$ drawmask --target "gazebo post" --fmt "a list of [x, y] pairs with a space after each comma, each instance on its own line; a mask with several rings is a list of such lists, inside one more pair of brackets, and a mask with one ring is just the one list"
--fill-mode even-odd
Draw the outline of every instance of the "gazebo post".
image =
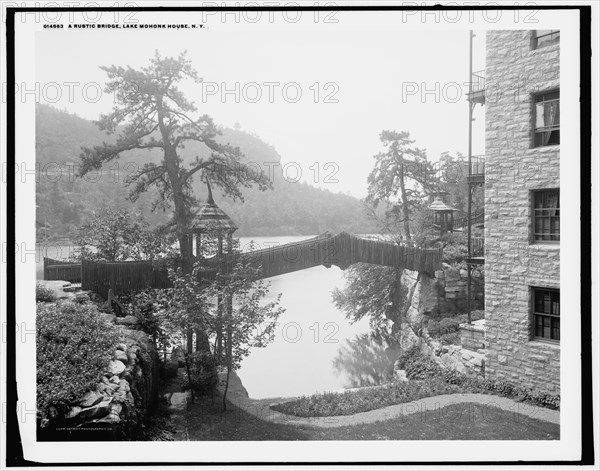
[[[230, 217], [217, 206], [214, 201], [209, 180], [207, 177], [206, 181], [208, 194], [206, 202], [197, 215], [192, 226], [192, 230], [196, 235], [196, 258], [200, 257], [202, 250], [202, 233], [216, 232], [217, 238], [217, 256], [221, 263], [221, 267], [225, 269], [224, 237], [227, 236], [227, 250], [228, 254], [232, 253], [233, 247], [233, 234], [237, 229], [237, 227]], [[232, 312], [232, 300], [228, 299], [223, 300], [220, 295], [217, 300], [217, 315], [215, 347], [215, 351], [219, 356], [222, 352], [223, 346], [223, 321], [224, 309], [228, 313]], [[196, 351], [202, 351], [205, 349], [210, 349], [210, 344], [208, 338], [204, 332], [196, 331]]]
[[195, 232], [195, 247], [196, 251], [195, 255], [197, 259], [199, 259], [201, 255], [201, 235], [198, 231], [196, 234]]
[[[232, 327], [233, 305], [233, 298], [231, 293], [228, 293], [226, 301], [227, 323], [227, 333], [226, 331], [227, 339], [227, 349], [226, 353], [227, 365], [227, 374], [229, 379], [230, 368], [232, 357]], [[233, 251], [233, 233], [231, 230], [227, 235], [227, 251], [228, 255], [231, 255]]]

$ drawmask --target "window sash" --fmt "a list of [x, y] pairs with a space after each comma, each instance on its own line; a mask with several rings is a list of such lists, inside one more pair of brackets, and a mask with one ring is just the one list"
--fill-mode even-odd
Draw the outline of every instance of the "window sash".
[[536, 100], [535, 105], [535, 131], [546, 131], [560, 128], [560, 105], [559, 107], [560, 98], [554, 98], [556, 99], [551, 99], [539, 101]]
[[543, 241], [560, 242], [560, 198], [559, 191], [553, 191], [545, 190], [543, 191], [535, 191], [533, 197], [533, 209], [532, 213], [533, 221], [533, 229], [532, 233], [534, 241]]
[[551, 316], [535, 314], [534, 329], [534, 338], [537, 339], [560, 341], [560, 318], [557, 316]]
[[547, 340], [560, 341], [560, 291], [551, 289], [533, 288], [533, 338]]
[[534, 36], [534, 48], [538, 48], [544, 46], [550, 45], [556, 43], [560, 41], [560, 30], [536, 30]]

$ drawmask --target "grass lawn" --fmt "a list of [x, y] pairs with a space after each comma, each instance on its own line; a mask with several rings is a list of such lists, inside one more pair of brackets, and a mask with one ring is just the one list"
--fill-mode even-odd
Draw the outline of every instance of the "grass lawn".
[[370, 424], [364, 424], [324, 429], [314, 427], [280, 424], [261, 420], [230, 404], [226, 412], [222, 412], [220, 402], [216, 401], [215, 405], [205, 404], [190, 404], [186, 415], [189, 441], [227, 440], [427, 440], [556, 440], [560, 438], [560, 426], [519, 415], [495, 407], [468, 403], [450, 405], [439, 410], [426, 412]]

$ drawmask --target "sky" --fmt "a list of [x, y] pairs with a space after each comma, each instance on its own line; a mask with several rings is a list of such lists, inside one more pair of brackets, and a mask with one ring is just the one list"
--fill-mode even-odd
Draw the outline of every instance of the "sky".
[[[41, 85], [41, 101], [89, 119], [95, 119], [112, 108], [114, 96], [98, 93], [107, 76], [100, 66], [113, 64], [138, 68], [146, 66], [156, 50], [163, 56], [175, 56], [185, 50], [202, 79], [203, 84], [185, 83], [180, 87], [203, 114], [208, 113], [219, 124], [230, 127], [237, 123], [275, 147], [286, 166], [284, 176], [305, 181], [315, 186], [360, 197], [366, 196], [368, 175], [374, 164], [373, 156], [383, 149], [378, 137], [382, 130], [408, 131], [418, 147], [426, 149], [429, 159], [436, 160], [442, 152], [467, 154], [468, 105], [466, 99], [468, 72], [468, 30], [409, 30], [393, 24], [381, 27], [374, 22], [371, 28], [363, 29], [345, 25], [331, 27], [309, 24], [279, 29], [268, 25], [231, 25], [227, 28], [189, 31], [123, 29], [45, 30], [36, 34], [36, 79]], [[484, 110], [479, 105], [475, 113], [473, 154], [482, 154], [484, 149]], [[474, 70], [484, 69], [485, 35], [483, 31], [474, 41]]]

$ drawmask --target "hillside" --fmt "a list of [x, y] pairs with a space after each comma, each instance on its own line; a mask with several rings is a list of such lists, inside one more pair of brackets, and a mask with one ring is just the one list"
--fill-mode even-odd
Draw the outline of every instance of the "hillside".
[[[81, 147], [95, 145], [110, 139], [90, 121], [46, 105], [38, 105], [36, 109], [36, 155], [40, 176], [37, 186], [37, 208], [38, 235], [42, 236], [47, 232], [50, 237], [68, 237], [81, 224], [93, 217], [93, 211], [103, 205], [108, 205], [138, 209], [154, 224], [165, 223], [170, 217], [169, 211], [152, 212], [153, 192], [142, 195], [134, 204], [127, 200], [128, 190], [124, 181], [128, 174], [148, 161], [160, 161], [160, 151], [131, 151], [104, 167], [100, 173], [90, 174], [84, 178], [75, 177]], [[375, 230], [373, 223], [367, 219], [361, 202], [353, 197], [316, 188], [307, 184], [290, 182], [283, 179], [280, 172], [275, 172], [274, 190], [262, 192], [255, 188], [243, 189], [244, 203], [227, 199], [216, 189], [215, 198], [220, 207], [230, 215], [240, 228], [236, 234], [240, 236], [309, 235], [326, 231], [370, 232]], [[268, 171], [266, 163], [281, 162], [281, 157], [273, 146], [267, 144], [258, 137], [239, 130], [223, 128], [222, 141], [240, 147], [247, 161]], [[190, 161], [195, 155], [207, 155], [203, 144], [194, 143], [182, 151], [181, 156], [184, 161]], [[198, 178], [195, 183], [196, 195], [203, 199], [207, 191]]]

